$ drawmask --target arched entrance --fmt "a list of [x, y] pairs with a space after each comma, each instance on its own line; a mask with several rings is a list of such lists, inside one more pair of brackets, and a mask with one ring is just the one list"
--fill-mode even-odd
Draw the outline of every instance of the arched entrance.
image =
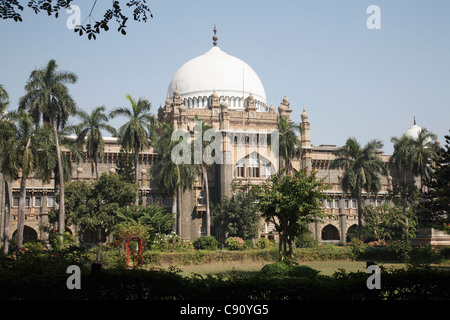
[[347, 231], [346, 238], [346, 242], [351, 242], [353, 238], [354, 239], [358, 239], [359, 237], [358, 225], [356, 224], [354, 224], [348, 228]]
[[322, 238], [321, 236], [322, 241], [327, 242], [336, 242], [340, 240], [339, 230], [334, 226], [330, 224], [327, 224], [322, 230]]
[[[32, 241], [37, 241], [38, 239], [37, 232], [32, 228], [26, 225], [24, 226], [23, 237], [23, 243], [29, 242]], [[13, 238], [17, 238], [17, 228], [12, 235]]]

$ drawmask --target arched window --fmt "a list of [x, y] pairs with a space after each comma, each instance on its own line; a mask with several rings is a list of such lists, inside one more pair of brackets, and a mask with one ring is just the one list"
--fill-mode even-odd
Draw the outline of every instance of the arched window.
[[238, 161], [235, 166], [235, 177], [244, 177], [244, 173], [245, 161], [246, 160], [242, 159]]
[[259, 165], [259, 158], [257, 153], [255, 152], [249, 154], [248, 159], [247, 169], [248, 171], [248, 177], [258, 177], [260, 176]]

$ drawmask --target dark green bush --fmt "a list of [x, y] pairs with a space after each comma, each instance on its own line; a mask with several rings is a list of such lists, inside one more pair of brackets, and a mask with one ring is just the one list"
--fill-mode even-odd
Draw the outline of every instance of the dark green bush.
[[265, 276], [286, 276], [290, 268], [290, 267], [287, 263], [281, 262], [277, 262], [269, 264], [268, 264], [263, 267], [260, 272]]
[[440, 256], [439, 252], [432, 248], [431, 246], [427, 245], [428, 246], [413, 247], [410, 253], [409, 262], [415, 264], [425, 264], [436, 263], [440, 261]]
[[198, 250], [206, 250], [210, 251], [217, 250], [218, 246], [218, 241], [212, 236], [200, 236], [193, 242], [194, 248]]
[[400, 241], [394, 241], [382, 246], [368, 246], [367, 244], [363, 244], [355, 245], [353, 248], [354, 257], [357, 259], [364, 260], [387, 261], [395, 261], [402, 262], [406, 263], [410, 261], [410, 256], [412, 249], [411, 243]]
[[439, 252], [440, 258], [443, 260], [450, 259], [450, 247], [446, 247], [439, 250]]
[[279, 261], [274, 263], [268, 264], [261, 269], [260, 274], [266, 276], [279, 276], [300, 277], [313, 278], [318, 275], [319, 271], [313, 269], [307, 266], [282, 262]]

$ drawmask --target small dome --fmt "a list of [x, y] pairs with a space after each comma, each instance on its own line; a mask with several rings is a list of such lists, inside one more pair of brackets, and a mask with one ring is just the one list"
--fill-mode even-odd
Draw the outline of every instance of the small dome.
[[184, 104], [181, 104], [179, 107], [180, 114], [182, 112], [186, 112], [187, 108]]
[[223, 100], [220, 105], [221, 109], [228, 109], [228, 104], [226, 100]]
[[302, 113], [301, 116], [302, 121], [303, 120], [307, 120], [308, 119], [308, 115], [305, 110], [305, 108], [304, 108]]
[[422, 129], [421, 127], [415, 124], [413, 126], [408, 129], [404, 134], [410, 138], [415, 139], [413, 140], [417, 139]]
[[212, 95], [210, 96], [213, 98], [219, 98], [219, 97], [216, 91], [213, 91]]
[[82, 173], [83, 171], [83, 169], [80, 165], [77, 169], [78, 174], [79, 173]]
[[286, 95], [285, 95], [282, 102], [283, 102], [284, 105], [289, 106], [289, 100]]
[[141, 173], [142, 174], [144, 175], [147, 174], [147, 170], [144, 168], [142, 168]]
[[276, 112], [275, 111], [275, 108], [272, 103], [269, 109], [269, 112], [272, 113]]
[[283, 104], [281, 104], [278, 108], [279, 113], [283, 113], [287, 110], [287, 106]]

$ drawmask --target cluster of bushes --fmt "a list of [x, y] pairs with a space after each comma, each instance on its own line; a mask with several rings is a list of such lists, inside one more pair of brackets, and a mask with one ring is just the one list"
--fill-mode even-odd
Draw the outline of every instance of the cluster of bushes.
[[353, 257], [356, 260], [369, 260], [391, 262], [400, 262], [414, 264], [422, 264], [439, 263], [450, 258], [450, 247], [436, 249], [429, 245], [423, 246], [413, 246], [411, 243], [402, 241], [395, 241], [387, 243], [381, 243], [377, 244], [371, 243], [364, 243], [358, 240], [352, 242], [351, 248]]
[[[197, 238], [192, 242], [186, 239], [181, 239], [180, 236], [173, 232], [169, 234], [156, 234], [152, 242], [149, 247], [150, 250], [164, 252], [176, 252], [194, 250], [199, 250], [214, 251], [219, 249], [219, 243], [214, 236], [201, 236]], [[226, 250], [235, 251], [257, 249], [269, 249], [274, 247], [274, 242], [266, 238], [260, 238], [255, 242], [252, 240], [245, 240], [239, 237], [231, 236], [226, 239], [224, 245]]]
[[[66, 285], [68, 275], [63, 264], [56, 268], [54, 263], [63, 260], [48, 260], [49, 264], [37, 268], [21, 258], [13, 262], [11, 258], [1, 257], [0, 262], [0, 299], [31, 299], [84, 300], [88, 299], [129, 300], [161, 300], [168, 301], [201, 299], [218, 300], [329, 300], [333, 299], [346, 300], [365, 300], [369, 299], [382, 300], [431, 299], [450, 300], [450, 271], [443, 269], [437, 270], [421, 268], [382, 270], [382, 285], [380, 290], [369, 290], [366, 284], [368, 275], [364, 272], [347, 273], [341, 270], [330, 276], [318, 275], [316, 270], [298, 265], [289, 265], [278, 262], [266, 266], [257, 274], [250, 276], [234, 274], [228, 277], [214, 276], [182, 276], [176, 269], [164, 270], [127, 269], [123, 268], [111, 269], [103, 269], [99, 276], [91, 275], [88, 268], [81, 268], [81, 290], [69, 290]], [[78, 256], [74, 251], [72, 257]]]

